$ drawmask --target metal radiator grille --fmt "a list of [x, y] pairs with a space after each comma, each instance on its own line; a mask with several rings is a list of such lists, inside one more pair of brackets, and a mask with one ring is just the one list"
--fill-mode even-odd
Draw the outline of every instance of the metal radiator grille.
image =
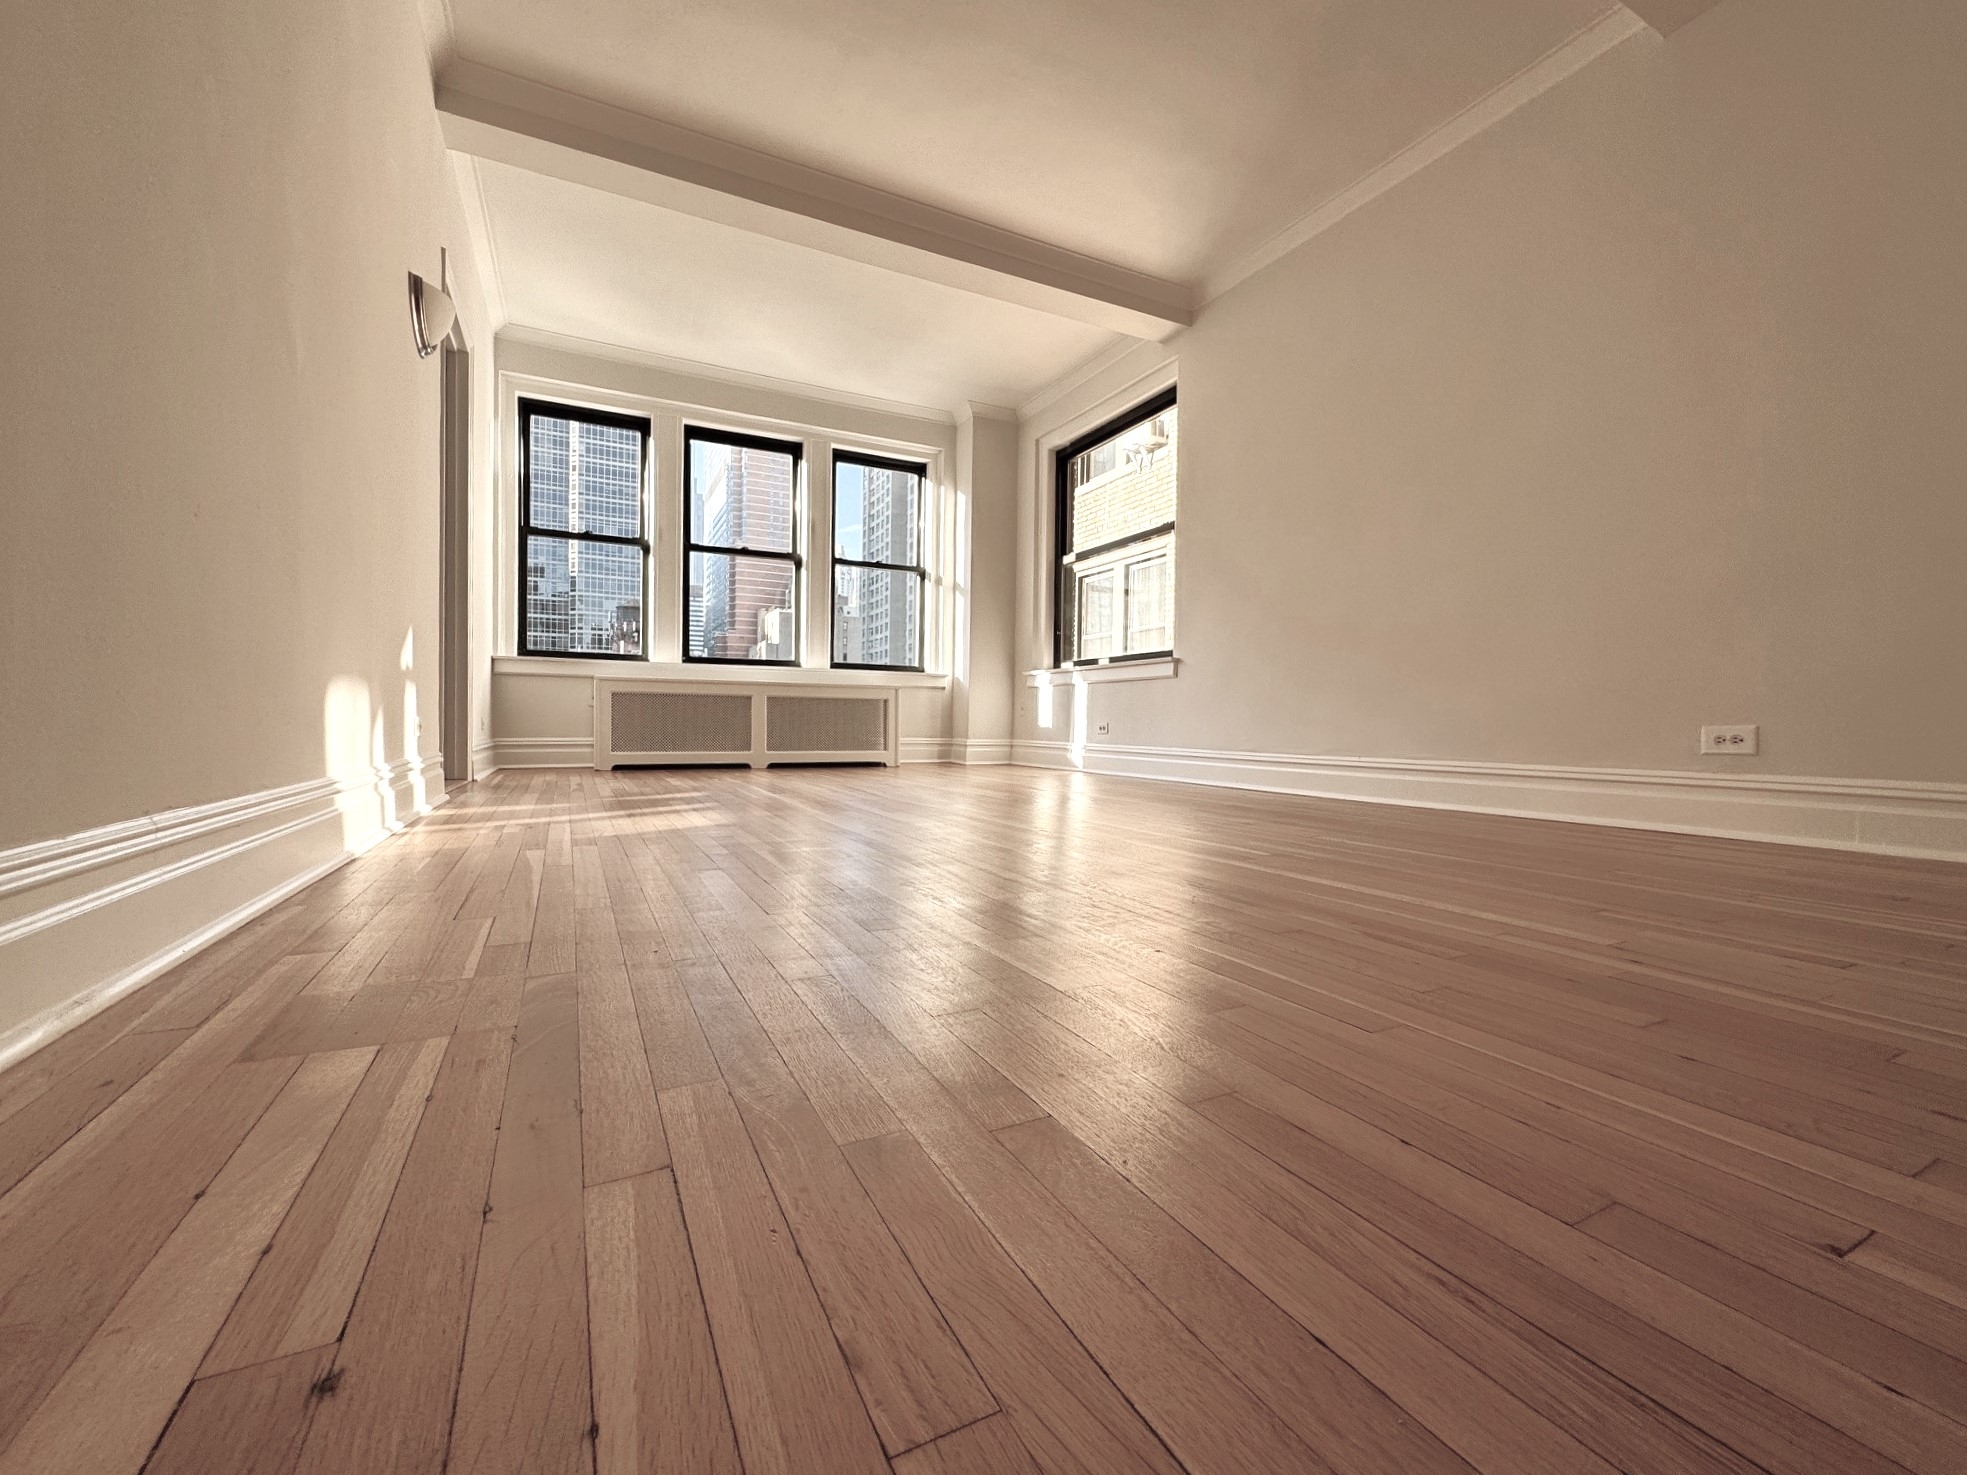
[[610, 746], [615, 753], [749, 753], [752, 744], [750, 695], [617, 691], [610, 694]]
[[767, 751], [775, 753], [883, 753], [887, 747], [887, 702], [879, 698], [792, 696], [770, 695], [767, 699]]

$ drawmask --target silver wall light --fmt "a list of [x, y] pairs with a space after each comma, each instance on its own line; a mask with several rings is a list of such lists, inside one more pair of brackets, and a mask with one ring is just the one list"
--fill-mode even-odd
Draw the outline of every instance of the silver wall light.
[[408, 278], [416, 347], [420, 357], [429, 357], [437, 351], [455, 323], [457, 312], [452, 298], [438, 286], [427, 281], [413, 272]]

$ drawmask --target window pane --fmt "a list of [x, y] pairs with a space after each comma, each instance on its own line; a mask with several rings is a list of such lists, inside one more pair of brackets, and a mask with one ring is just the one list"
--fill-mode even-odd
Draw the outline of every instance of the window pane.
[[1075, 572], [1074, 580], [1077, 645], [1071, 659], [1093, 659], [1116, 654], [1115, 603], [1115, 570], [1109, 567], [1092, 572]]
[[834, 535], [835, 556], [858, 561], [918, 565], [919, 520], [923, 477], [918, 473], [837, 461], [835, 467]]
[[605, 544], [583, 543], [559, 537], [528, 536], [526, 566], [526, 645], [532, 651], [590, 654], [640, 655], [642, 642], [643, 554], [639, 548]]
[[641, 536], [642, 434], [637, 430], [533, 413], [528, 426], [528, 489], [530, 523], [537, 527], [635, 538]]
[[702, 544], [788, 552], [793, 551], [793, 520], [796, 462], [791, 453], [692, 439], [690, 443], [690, 541]]
[[1091, 549], [1175, 521], [1176, 514], [1177, 409], [1173, 406], [1072, 458], [1067, 470], [1071, 514], [1070, 551]]
[[1172, 645], [1171, 615], [1172, 611], [1172, 560], [1166, 553], [1130, 562], [1125, 569], [1125, 654], [1132, 654], [1170, 649]]
[[836, 567], [832, 633], [832, 660], [837, 664], [920, 667], [921, 663], [921, 576], [913, 573], [856, 567]]
[[796, 661], [799, 655], [794, 609], [795, 568], [789, 560], [694, 552], [689, 555], [686, 654], [692, 657], [729, 660]]

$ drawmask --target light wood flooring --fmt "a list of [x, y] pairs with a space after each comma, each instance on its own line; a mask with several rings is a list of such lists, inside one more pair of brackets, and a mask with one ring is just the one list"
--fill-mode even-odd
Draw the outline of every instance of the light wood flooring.
[[1967, 867], [1003, 768], [895, 771], [509, 772], [457, 792], [437, 813], [0, 1075], [0, 1475], [657, 1475], [1173, 1475], [1177, 1473], [1958, 1475], [1967, 1470]]

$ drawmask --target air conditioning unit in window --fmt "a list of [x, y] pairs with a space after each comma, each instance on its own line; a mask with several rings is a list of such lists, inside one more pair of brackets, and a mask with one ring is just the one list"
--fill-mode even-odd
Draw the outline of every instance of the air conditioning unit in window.
[[598, 770], [627, 765], [743, 764], [755, 768], [788, 763], [877, 763], [892, 766], [899, 762], [899, 691], [892, 688], [846, 688], [775, 682], [682, 682], [598, 679], [594, 683], [594, 765]]

